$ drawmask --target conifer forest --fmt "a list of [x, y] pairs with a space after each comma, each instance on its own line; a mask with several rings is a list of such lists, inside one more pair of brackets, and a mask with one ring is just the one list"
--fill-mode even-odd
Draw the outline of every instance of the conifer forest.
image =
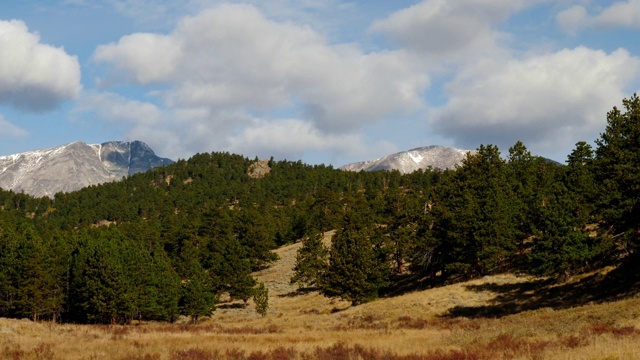
[[[245, 302], [257, 295], [264, 296], [264, 288], [250, 274], [267, 267], [276, 259], [272, 250], [287, 243], [302, 242], [291, 281], [303, 289], [316, 289], [328, 297], [339, 297], [355, 305], [392, 295], [411, 282], [435, 286], [489, 274], [510, 272], [562, 277], [636, 259], [640, 240], [640, 97], [634, 95], [606, 114], [606, 126], [595, 143], [578, 142], [563, 164], [533, 155], [519, 140], [509, 150], [482, 144], [454, 170], [429, 169], [404, 175], [396, 171], [349, 172], [322, 165], [307, 165], [299, 161], [269, 160], [269, 173], [260, 177], [250, 176], [250, 167], [259, 160], [227, 153], [205, 153], [115, 182], [41, 198], [0, 190], [0, 316], [62, 322], [116, 324], [139, 320], [172, 321], [182, 314], [196, 320], [212, 313], [222, 295]], [[335, 230], [331, 244], [322, 241], [322, 234]]]

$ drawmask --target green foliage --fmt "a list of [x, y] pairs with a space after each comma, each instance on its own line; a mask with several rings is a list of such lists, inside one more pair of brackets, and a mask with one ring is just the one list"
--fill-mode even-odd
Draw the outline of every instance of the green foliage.
[[377, 239], [371, 223], [367, 221], [365, 206], [360, 197], [345, 214], [342, 227], [337, 231], [332, 240], [328, 267], [322, 278], [320, 289], [323, 294], [330, 297], [338, 297], [350, 301], [355, 305], [376, 299], [380, 295], [380, 290], [388, 284], [389, 274], [389, 266], [384, 249], [379, 246], [381, 242]]
[[[356, 304], [375, 299], [398, 274], [405, 274], [407, 262], [413, 272], [438, 280], [515, 270], [554, 276], [584, 271], [637, 250], [640, 227], [640, 99], [635, 95], [623, 101], [623, 112], [615, 108], [607, 114], [607, 127], [596, 142], [595, 152], [586, 142], [578, 142], [564, 167], [533, 155], [518, 141], [503, 160], [498, 147], [482, 145], [455, 170], [428, 170], [402, 175], [398, 171], [358, 172], [339, 171], [325, 165], [306, 165], [299, 161], [268, 161], [272, 172], [258, 180], [246, 174], [254, 160], [226, 153], [196, 154], [192, 158], [115, 182], [40, 199], [0, 189], [0, 316], [84, 322], [121, 323], [141, 319], [171, 321], [180, 313], [197, 318], [211, 314], [221, 293], [246, 302], [255, 294], [256, 284], [251, 272], [269, 266], [276, 258], [272, 250], [277, 246], [302, 240], [292, 283], [317, 288], [326, 296], [337, 296]], [[337, 229], [329, 251], [321, 243], [324, 232]]]
[[322, 233], [317, 234], [302, 239], [302, 246], [298, 251], [296, 255], [296, 262], [294, 268], [294, 273], [290, 280], [290, 284], [299, 284], [300, 287], [315, 287], [319, 284], [327, 266], [328, 251], [322, 242]]
[[156, 251], [151, 252], [139, 243], [126, 240], [115, 228], [105, 230], [96, 230], [82, 234], [73, 253], [73, 258], [70, 270], [70, 314], [74, 321], [100, 323], [124, 323], [139, 319], [162, 320], [171, 320], [177, 316], [180, 296], [180, 280], [164, 254]]
[[567, 189], [572, 195], [574, 204], [573, 208], [573, 212], [580, 222], [585, 224], [598, 222], [594, 215], [599, 194], [599, 191], [595, 176], [594, 159], [594, 152], [591, 146], [582, 140], [581, 142], [576, 143], [575, 149], [568, 155], [566, 172], [565, 173], [565, 182]]
[[447, 273], [476, 274], [484, 274], [503, 270], [508, 267], [517, 246], [516, 235], [516, 226], [513, 205], [513, 193], [507, 178], [506, 164], [496, 146], [480, 146], [476, 154], [467, 156], [459, 169], [449, 177], [447, 182], [441, 184], [435, 191], [434, 208], [437, 218], [434, 231], [444, 257]]
[[631, 98], [623, 100], [624, 112], [615, 107], [607, 115], [607, 125], [605, 131], [596, 142], [597, 146], [595, 152], [594, 169], [597, 182], [602, 185], [598, 207], [603, 220], [615, 231], [620, 233], [628, 232], [630, 237], [637, 243], [637, 231], [640, 227], [640, 99], [635, 93]]
[[187, 279], [183, 287], [183, 292], [181, 302], [181, 313], [190, 317], [195, 324], [201, 316], [210, 316], [214, 310], [218, 299], [214, 294], [209, 277], [203, 269], [194, 269], [191, 277]]
[[263, 317], [267, 315], [269, 307], [269, 300], [268, 289], [263, 283], [259, 283], [257, 287], [254, 289], [253, 294], [254, 303], [255, 303], [256, 312]]

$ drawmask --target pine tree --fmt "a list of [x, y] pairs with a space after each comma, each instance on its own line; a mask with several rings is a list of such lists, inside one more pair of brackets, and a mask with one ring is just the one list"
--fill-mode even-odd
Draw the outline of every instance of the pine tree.
[[99, 231], [85, 235], [76, 251], [71, 270], [71, 278], [70, 311], [75, 321], [98, 323], [122, 323], [128, 320], [132, 311], [130, 279], [116, 241], [105, 232]]
[[253, 297], [257, 313], [263, 317], [267, 315], [269, 307], [269, 301], [268, 288], [261, 282], [254, 290]]
[[372, 224], [367, 219], [366, 203], [359, 197], [344, 216], [342, 226], [333, 237], [331, 247], [328, 267], [321, 281], [321, 292], [325, 295], [331, 297], [338, 297], [350, 301], [354, 305], [370, 301], [378, 297], [381, 289], [388, 284], [389, 274], [389, 264], [384, 251], [379, 245], [383, 242], [375, 238], [375, 232]]
[[467, 156], [463, 162], [463, 166], [459, 168], [435, 191], [434, 207], [438, 214], [434, 233], [439, 244], [448, 273], [458, 273], [470, 275], [484, 274], [502, 270], [511, 265], [511, 258], [517, 248], [517, 241], [515, 228], [512, 190], [508, 181], [505, 161], [501, 159], [499, 149], [492, 145], [481, 145], [476, 154]]
[[326, 269], [327, 265], [328, 250], [322, 242], [322, 235], [319, 233], [302, 239], [302, 247], [297, 251], [294, 272], [290, 280], [291, 284], [297, 284], [301, 287], [314, 287], [318, 285]]
[[596, 180], [602, 184], [601, 202], [599, 208], [602, 217], [606, 224], [616, 232], [621, 233], [627, 232], [629, 240], [634, 241], [637, 245], [640, 226], [640, 97], [635, 93], [630, 99], [623, 99], [624, 113], [615, 107], [607, 115], [607, 125], [605, 131], [596, 142], [597, 146], [594, 166], [596, 173]]
[[583, 224], [593, 223], [597, 221], [594, 217], [595, 208], [599, 192], [595, 177], [594, 158], [594, 153], [592, 147], [584, 141], [579, 141], [576, 145], [575, 149], [568, 155], [566, 172], [565, 173], [565, 183], [568, 190], [572, 195], [574, 200], [574, 207], [573, 211], [576, 217], [578, 217]]
[[193, 323], [197, 323], [198, 319], [203, 316], [210, 316], [214, 310], [218, 299], [214, 294], [213, 289], [210, 284], [210, 279], [204, 270], [200, 268], [201, 269], [194, 269], [191, 278], [187, 279], [183, 287], [183, 295], [181, 301], [181, 313], [191, 317]]
[[0, 316], [5, 317], [15, 316], [16, 306], [16, 302], [18, 298], [19, 261], [18, 252], [19, 245], [21, 240], [12, 227], [14, 219], [8, 219], [6, 212], [0, 212], [2, 219], [3, 225], [0, 229]]
[[62, 283], [60, 264], [55, 261], [57, 257], [64, 258], [65, 254], [54, 254], [49, 244], [45, 243], [32, 227], [26, 225], [22, 230], [22, 234], [18, 251], [18, 287], [16, 304], [19, 315], [27, 316], [36, 321], [42, 318], [54, 319], [61, 313], [64, 300], [64, 295], [61, 287]]

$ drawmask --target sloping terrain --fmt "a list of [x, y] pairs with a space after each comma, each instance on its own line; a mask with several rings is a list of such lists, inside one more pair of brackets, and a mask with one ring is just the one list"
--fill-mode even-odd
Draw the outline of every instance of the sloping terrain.
[[47, 196], [52, 197], [58, 192], [72, 192], [88, 186], [122, 179], [124, 177], [156, 167], [174, 163], [170, 159], [158, 157], [147, 145], [139, 141], [128, 142], [118, 141], [111, 141], [100, 144], [86, 144], [82, 142], [76, 142], [56, 147], [0, 157], [0, 188], [17, 192], [23, 192], [38, 197]]
[[222, 302], [211, 318], [196, 325], [151, 323], [125, 326], [102, 326], [38, 323], [27, 320], [0, 319], [0, 359], [310, 359], [389, 359], [394, 360], [481, 359], [640, 359], [640, 298], [622, 289], [608, 301], [603, 288], [588, 298], [588, 287], [624, 282], [637, 288], [637, 277], [624, 278], [630, 269], [611, 268], [562, 282], [505, 274], [409, 293], [353, 307], [347, 302], [325, 298], [314, 292], [299, 292], [289, 282], [297, 251], [302, 245], [297, 243], [275, 250], [280, 259], [269, 268], [253, 274], [269, 288], [269, 313], [265, 318], [257, 315], [250, 300], [245, 308], [241, 302]]
[[353, 163], [344, 165], [339, 169], [351, 171], [358, 171], [397, 170], [404, 175], [421, 169], [424, 170], [430, 167], [440, 169], [453, 169], [457, 165], [461, 163], [467, 153], [473, 153], [476, 151], [459, 149], [441, 146], [427, 146], [400, 152], [377, 159], [373, 160]]

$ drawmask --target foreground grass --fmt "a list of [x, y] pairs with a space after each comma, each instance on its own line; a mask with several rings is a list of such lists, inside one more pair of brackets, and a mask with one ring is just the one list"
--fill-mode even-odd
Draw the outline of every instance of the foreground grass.
[[[306, 360], [325, 359], [448, 360], [499, 359], [640, 359], [640, 298], [631, 296], [605, 301], [595, 301], [589, 293], [576, 291], [577, 278], [562, 284], [550, 284], [542, 280], [505, 274], [397, 296], [354, 307], [345, 302], [325, 298], [314, 292], [298, 292], [288, 282], [298, 244], [277, 250], [281, 261], [255, 276], [270, 288], [270, 314], [263, 318], [256, 314], [251, 304], [244, 309], [236, 303], [223, 303], [212, 317], [197, 325], [152, 323], [124, 326], [102, 326], [36, 323], [26, 320], [0, 319], [0, 359], [120, 359], [124, 360], [197, 359], [301, 359]], [[583, 300], [571, 302], [570, 298]], [[565, 303], [572, 306], [558, 306]]]
[[[208, 322], [196, 325], [150, 324], [123, 326], [101, 326], [33, 323], [27, 320], [0, 320], [0, 359], [272, 359], [536, 359], [640, 359], [640, 337], [638, 313], [640, 302], [637, 298], [608, 304], [590, 305], [559, 311], [544, 309], [493, 319], [481, 319], [402, 316], [397, 318], [388, 318], [383, 314], [346, 312], [336, 318], [333, 326], [327, 327], [324, 317], [337, 315], [308, 315], [308, 322], [295, 321], [288, 326], [279, 324], [271, 317], [242, 321], [238, 324]], [[314, 325], [313, 318], [318, 318], [318, 325]]]

